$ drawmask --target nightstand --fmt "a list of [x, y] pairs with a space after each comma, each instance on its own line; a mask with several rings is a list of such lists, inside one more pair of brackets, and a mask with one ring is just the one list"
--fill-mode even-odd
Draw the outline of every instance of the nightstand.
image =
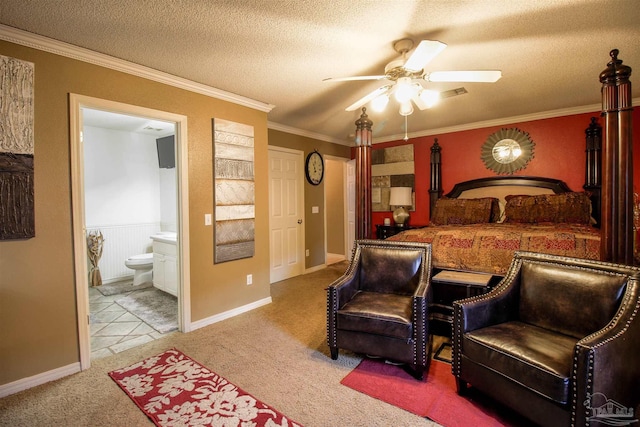
[[450, 270], [441, 270], [433, 268], [432, 278], [433, 300], [430, 306], [429, 320], [432, 331], [438, 335], [447, 336], [451, 336], [453, 316], [453, 301], [462, 299], [486, 293], [494, 287], [503, 277], [484, 273]]
[[422, 225], [416, 225], [412, 226], [412, 225], [407, 226], [387, 225], [376, 225], [376, 235], [377, 239], [386, 239], [400, 232], [411, 229], [420, 228], [425, 227]]

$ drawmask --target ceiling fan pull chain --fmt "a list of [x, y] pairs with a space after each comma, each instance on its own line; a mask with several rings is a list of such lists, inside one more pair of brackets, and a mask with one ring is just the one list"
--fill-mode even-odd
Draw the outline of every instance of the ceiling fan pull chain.
[[404, 141], [408, 141], [408, 133], [407, 135], [408, 127], [407, 123], [408, 121], [408, 116], [406, 115], [404, 116], [405, 122], [405, 135], [403, 139]]

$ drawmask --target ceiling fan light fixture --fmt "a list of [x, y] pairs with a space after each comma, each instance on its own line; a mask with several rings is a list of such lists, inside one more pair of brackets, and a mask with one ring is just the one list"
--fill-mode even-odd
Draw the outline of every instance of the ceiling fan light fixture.
[[403, 116], [407, 116], [412, 114], [414, 110], [413, 106], [411, 102], [412, 101], [409, 101], [401, 103], [399, 111], [399, 114]]
[[402, 104], [408, 102], [412, 97], [414, 93], [414, 88], [411, 82], [411, 78], [407, 77], [402, 77], [397, 80], [395, 91], [395, 96], [396, 100]]
[[373, 99], [371, 103], [371, 107], [374, 111], [379, 112], [383, 112], [386, 107], [389, 101], [389, 97], [387, 94], [383, 94]]
[[440, 99], [440, 92], [433, 90], [423, 89], [419, 95], [420, 99], [424, 102], [427, 108], [431, 108], [439, 103]]

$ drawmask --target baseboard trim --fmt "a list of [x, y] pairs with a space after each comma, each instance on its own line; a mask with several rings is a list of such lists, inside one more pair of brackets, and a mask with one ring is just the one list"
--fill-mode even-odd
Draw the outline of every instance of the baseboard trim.
[[305, 269], [304, 274], [307, 274], [324, 269], [328, 266], [324, 263], [307, 269]]
[[194, 322], [190, 323], [190, 332], [195, 330], [218, 322], [244, 313], [260, 307], [272, 303], [272, 297], [268, 297], [254, 302], [213, 316]]
[[50, 382], [76, 373], [81, 371], [80, 363], [77, 362], [72, 364], [58, 368], [32, 376], [28, 377], [6, 384], [0, 385], [0, 398], [5, 397], [30, 388]]
[[[331, 265], [336, 263], [341, 262], [346, 260], [346, 256], [342, 254], [327, 253], [326, 260], [327, 258], [327, 264], [327, 265]], [[333, 261], [330, 264], [328, 261], [331, 261], [329, 260]]]

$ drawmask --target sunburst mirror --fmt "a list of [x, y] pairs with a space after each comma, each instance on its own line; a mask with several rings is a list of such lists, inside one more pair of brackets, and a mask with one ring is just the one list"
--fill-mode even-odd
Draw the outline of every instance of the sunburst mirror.
[[481, 151], [481, 158], [487, 168], [499, 175], [509, 175], [526, 167], [527, 163], [534, 157], [534, 143], [531, 139], [528, 133], [522, 131], [516, 128], [503, 128], [489, 136], [483, 145]]

